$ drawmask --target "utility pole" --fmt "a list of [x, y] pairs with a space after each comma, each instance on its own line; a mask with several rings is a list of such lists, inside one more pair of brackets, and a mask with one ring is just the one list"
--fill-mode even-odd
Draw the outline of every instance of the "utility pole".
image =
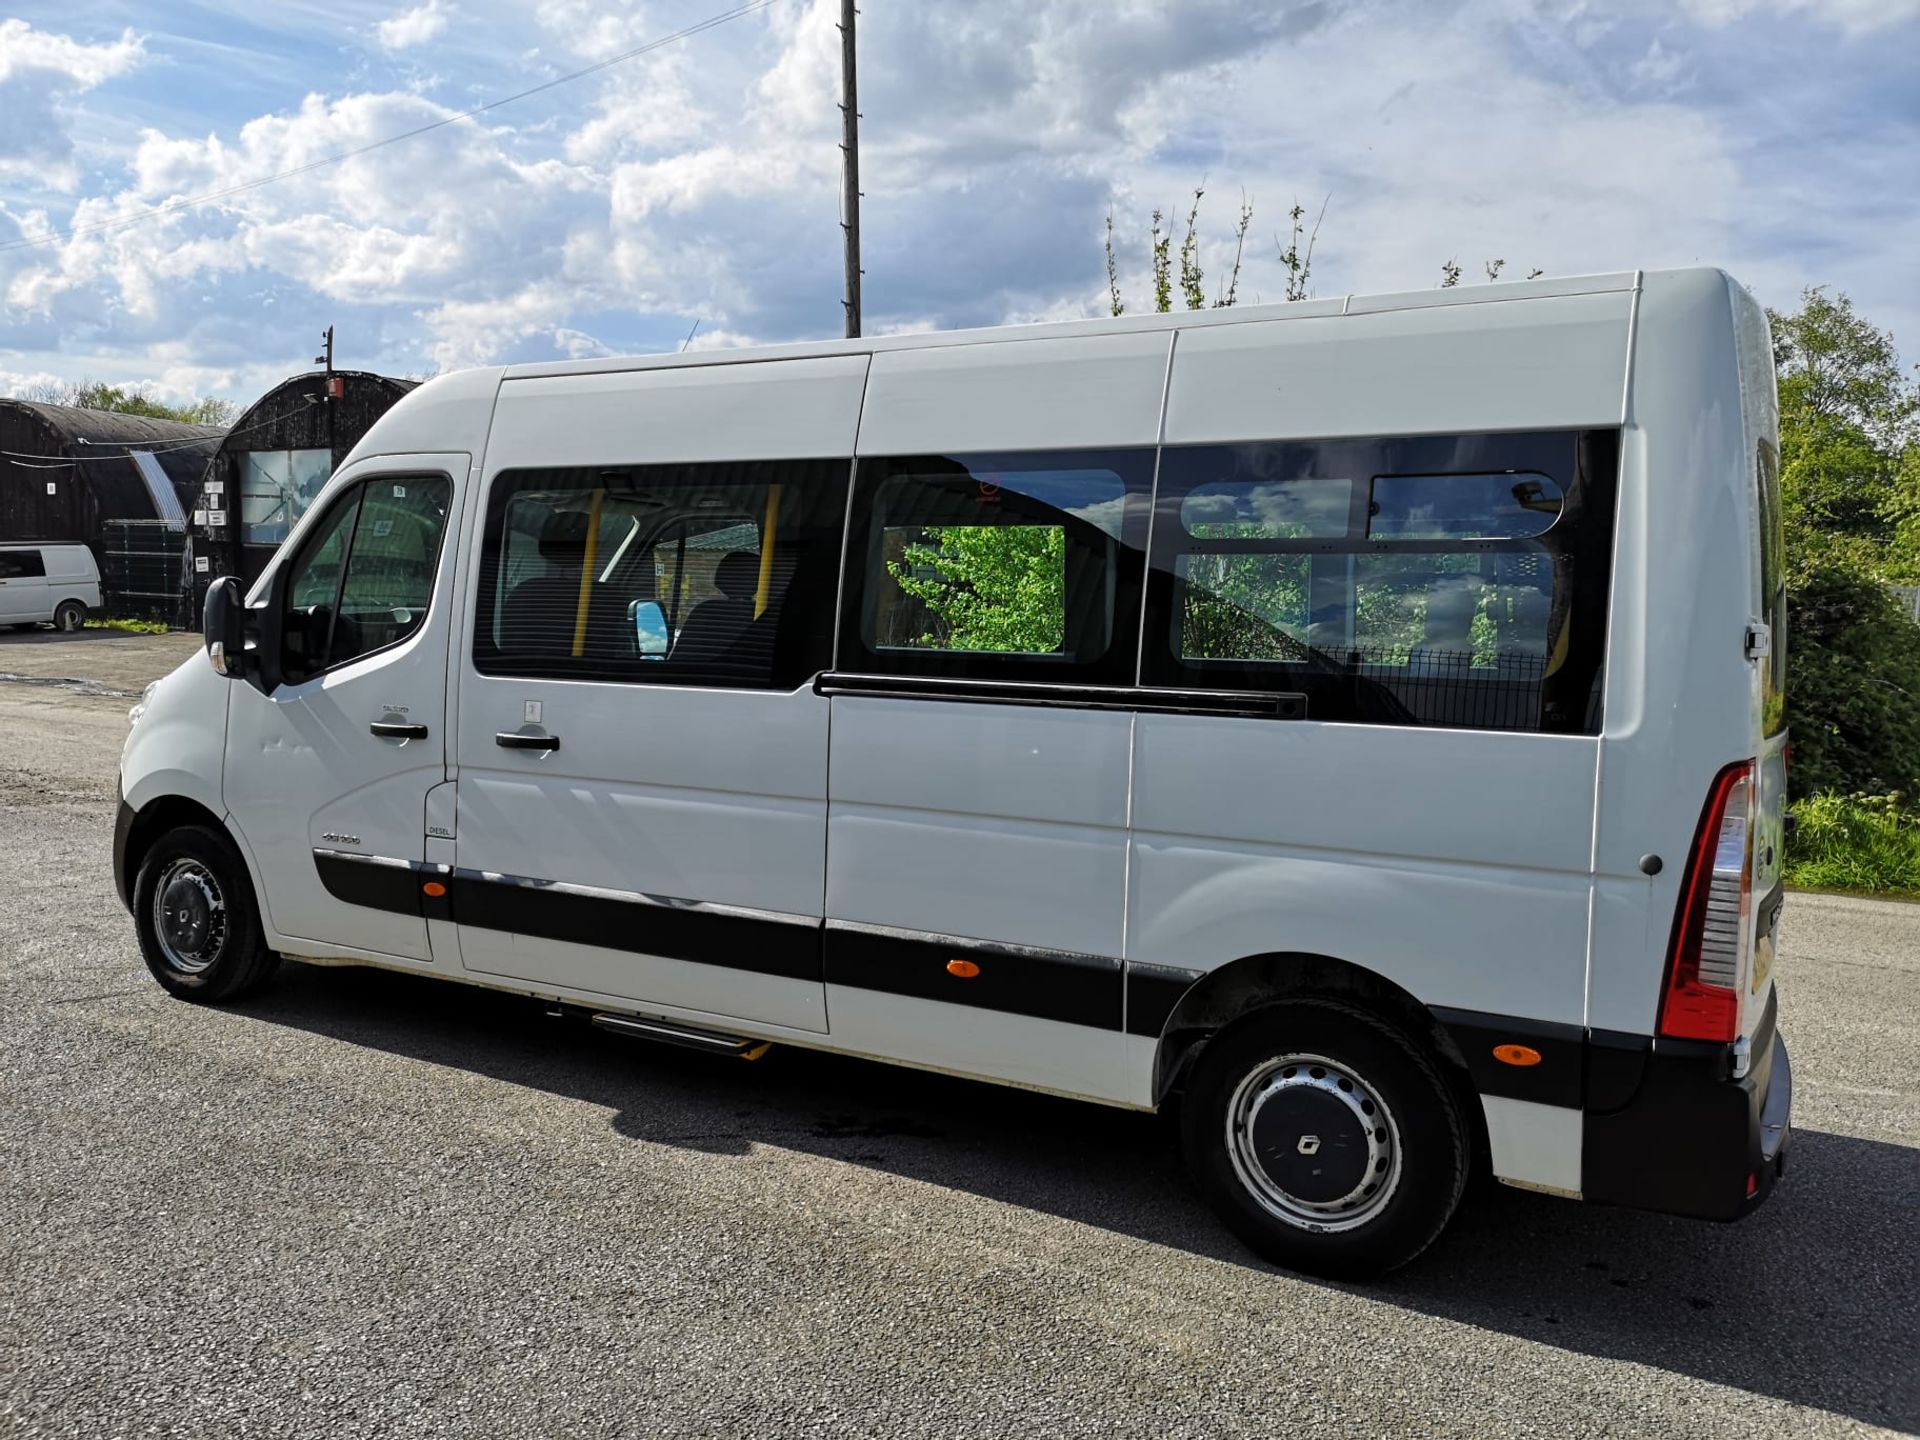
[[861, 335], [860, 193], [858, 153], [858, 112], [856, 75], [855, 0], [842, 0], [842, 16], [839, 28], [842, 36], [843, 112], [843, 228], [845, 240], [845, 306], [846, 336], [852, 339]]

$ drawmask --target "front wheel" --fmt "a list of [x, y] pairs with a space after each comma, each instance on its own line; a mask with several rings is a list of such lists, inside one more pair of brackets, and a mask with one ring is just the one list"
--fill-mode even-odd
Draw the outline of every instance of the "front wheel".
[[161, 836], [146, 854], [136, 877], [133, 911], [142, 955], [155, 978], [173, 995], [207, 1004], [238, 998], [270, 974], [280, 958], [264, 944], [248, 870], [232, 841], [225, 834], [204, 826], [182, 826]]
[[1456, 1209], [1468, 1178], [1470, 1154], [1466, 1128], [1453, 1092], [1420, 1046], [1365, 1012], [1330, 1002], [1290, 1002], [1257, 1011], [1223, 1030], [1200, 1052], [1183, 1108], [1184, 1141], [1190, 1171], [1221, 1220], [1251, 1249], [1282, 1267], [1333, 1278], [1368, 1279], [1410, 1262], [1436, 1240]]
[[86, 616], [86, 608], [81, 602], [74, 600], [63, 601], [57, 608], [53, 618], [54, 628], [63, 633], [76, 633], [83, 627]]

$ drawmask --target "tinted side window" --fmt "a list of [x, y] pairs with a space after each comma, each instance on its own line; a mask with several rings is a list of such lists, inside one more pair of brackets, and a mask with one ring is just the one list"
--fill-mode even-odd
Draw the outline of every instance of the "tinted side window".
[[1786, 729], [1785, 699], [1787, 635], [1784, 525], [1777, 450], [1770, 441], [1762, 438], [1757, 447], [1756, 472], [1760, 597], [1760, 614], [1770, 633], [1770, 654], [1763, 668], [1763, 732], [1770, 737]]
[[1137, 648], [1137, 624], [1153, 460], [1150, 450], [886, 458], [862, 461], [853, 509], [839, 665], [851, 671], [1092, 684], [1131, 684]]
[[495, 477], [489, 494], [473, 652], [477, 669], [489, 674], [791, 690], [829, 664], [849, 459], [512, 471]]
[[39, 550], [0, 551], [0, 579], [44, 577], [45, 571], [43, 557]]
[[1167, 448], [1161, 461], [1142, 675], [1146, 684], [1201, 689], [1268, 689], [1303, 693], [1311, 719], [1583, 733], [1598, 732], [1617, 444], [1612, 433], [1562, 433]]
[[304, 543], [289, 568], [284, 590], [281, 664], [285, 678], [293, 683], [399, 642], [414, 634], [426, 620], [452, 489], [445, 477], [415, 477], [370, 479], [342, 494]]

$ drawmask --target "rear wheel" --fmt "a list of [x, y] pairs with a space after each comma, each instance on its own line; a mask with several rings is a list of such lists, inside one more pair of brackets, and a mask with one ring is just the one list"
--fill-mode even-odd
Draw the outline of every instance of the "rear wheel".
[[264, 944], [250, 879], [239, 853], [228, 836], [205, 826], [185, 826], [165, 833], [151, 846], [137, 873], [133, 911], [142, 955], [158, 982], [175, 995], [207, 1004], [240, 997], [271, 973], [280, 958]]
[[86, 618], [86, 607], [77, 600], [62, 601], [55, 611], [53, 621], [55, 629], [64, 633], [78, 632], [83, 626]]
[[1419, 1045], [1365, 1012], [1331, 1002], [1293, 1002], [1260, 1010], [1222, 1031], [1201, 1051], [1181, 1113], [1189, 1169], [1222, 1221], [1257, 1254], [1287, 1268], [1340, 1279], [1377, 1276], [1413, 1260], [1437, 1238], [1456, 1209], [1468, 1177], [1470, 1154], [1466, 1128], [1453, 1093]]

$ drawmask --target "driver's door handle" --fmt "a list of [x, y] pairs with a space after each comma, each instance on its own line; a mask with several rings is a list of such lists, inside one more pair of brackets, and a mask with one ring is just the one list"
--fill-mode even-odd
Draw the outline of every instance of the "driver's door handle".
[[550, 751], [556, 751], [560, 746], [560, 737], [553, 735], [531, 735], [512, 732], [496, 732], [495, 743], [504, 748]]
[[380, 721], [370, 724], [370, 733], [377, 737], [406, 740], [428, 738], [429, 728], [423, 724]]

